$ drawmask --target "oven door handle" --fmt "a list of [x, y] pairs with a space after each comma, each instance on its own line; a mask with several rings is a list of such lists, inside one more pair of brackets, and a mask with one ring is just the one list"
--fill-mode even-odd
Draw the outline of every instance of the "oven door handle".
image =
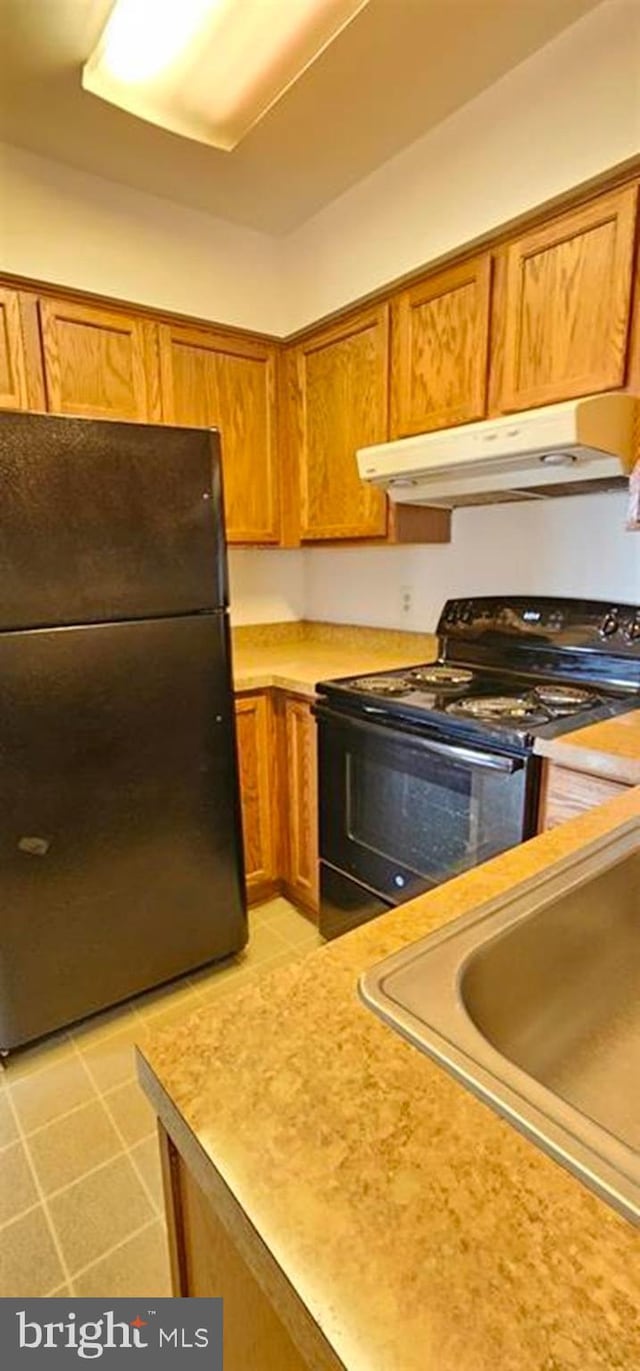
[[319, 719], [326, 719], [392, 741], [394, 736], [405, 738], [415, 747], [425, 752], [431, 753], [472, 766], [512, 774], [524, 767], [525, 759], [481, 751], [462, 745], [446, 743], [419, 734], [413, 730], [393, 725], [383, 725], [358, 719], [350, 715], [341, 714], [321, 705], [315, 707], [314, 712]]

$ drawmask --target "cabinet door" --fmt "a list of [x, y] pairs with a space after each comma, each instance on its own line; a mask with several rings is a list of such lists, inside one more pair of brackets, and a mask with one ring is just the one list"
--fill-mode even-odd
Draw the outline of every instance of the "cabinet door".
[[275, 824], [277, 811], [277, 798], [275, 782], [276, 761], [271, 704], [268, 694], [263, 693], [236, 697], [235, 708], [247, 892], [250, 899], [260, 898], [267, 893], [277, 878], [277, 848]]
[[288, 696], [285, 701], [286, 785], [288, 816], [286, 888], [292, 898], [314, 912], [318, 907], [318, 845], [317, 754], [316, 725], [309, 702]]
[[491, 257], [487, 254], [435, 275], [401, 293], [393, 303], [392, 330], [392, 433], [396, 438], [481, 419], [486, 412], [487, 370], [490, 307]]
[[386, 496], [360, 479], [355, 454], [358, 447], [385, 441], [388, 435], [388, 306], [368, 310], [314, 335], [296, 348], [295, 361], [296, 385], [296, 441], [300, 497], [300, 534], [302, 540], [344, 539], [385, 536], [387, 525]]
[[637, 189], [634, 185], [610, 194], [527, 233], [507, 248], [507, 270], [504, 379], [501, 406], [503, 411], [526, 409], [624, 385], [630, 309]]
[[221, 431], [227, 540], [238, 543], [271, 543], [279, 541], [278, 494], [275, 441], [275, 347], [260, 342], [206, 330], [160, 326], [162, 384], [165, 416], [171, 423], [217, 427]]
[[597, 806], [623, 793], [628, 789], [627, 785], [602, 777], [575, 771], [548, 761], [545, 766], [540, 812], [539, 831], [548, 830]]
[[49, 410], [57, 413], [91, 417], [147, 421], [160, 420], [156, 331], [155, 324], [116, 311], [54, 299], [42, 299], [40, 303], [45, 378]]
[[27, 385], [18, 293], [8, 289], [0, 289], [0, 409], [28, 409]]

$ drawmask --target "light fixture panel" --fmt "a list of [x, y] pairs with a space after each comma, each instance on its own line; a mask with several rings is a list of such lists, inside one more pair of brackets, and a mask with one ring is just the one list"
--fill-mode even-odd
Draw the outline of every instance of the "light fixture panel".
[[370, 0], [151, 0], [117, 0], [98, 43], [82, 70], [82, 88], [138, 117], [176, 133], [221, 149], [232, 150]]

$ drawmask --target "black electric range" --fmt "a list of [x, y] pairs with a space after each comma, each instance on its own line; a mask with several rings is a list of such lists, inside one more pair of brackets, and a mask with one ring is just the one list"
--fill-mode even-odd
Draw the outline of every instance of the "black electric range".
[[553, 737], [640, 706], [640, 606], [543, 597], [478, 597], [447, 601], [438, 622], [438, 659], [392, 671], [319, 683], [316, 713], [319, 724], [321, 929], [329, 938], [526, 839], [536, 831], [541, 760], [533, 752], [536, 739]]

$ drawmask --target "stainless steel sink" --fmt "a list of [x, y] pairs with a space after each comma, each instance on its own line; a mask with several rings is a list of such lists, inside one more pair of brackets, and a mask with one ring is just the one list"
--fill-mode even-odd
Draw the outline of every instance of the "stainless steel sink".
[[640, 820], [632, 820], [575, 857], [557, 863], [535, 882], [529, 881], [383, 961], [360, 978], [362, 999], [385, 1021], [447, 1069], [636, 1224], [640, 1222]]

